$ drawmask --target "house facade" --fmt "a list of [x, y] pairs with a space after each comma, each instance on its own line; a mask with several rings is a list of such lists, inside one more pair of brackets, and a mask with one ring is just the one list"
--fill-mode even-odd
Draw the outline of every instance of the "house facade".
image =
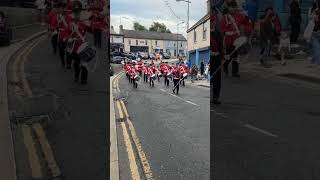
[[205, 64], [209, 63], [210, 59], [210, 18], [209, 13], [202, 18], [187, 31], [188, 35], [187, 40], [188, 38], [188, 43], [189, 61], [190, 65], [196, 64], [199, 68], [202, 61]]
[[117, 34], [114, 30], [113, 26], [111, 26], [110, 33], [110, 52], [123, 52], [124, 50], [124, 36], [121, 34]]
[[[120, 26], [120, 34], [123, 34], [124, 38], [124, 51], [127, 52], [146, 52], [150, 53], [159, 52], [166, 52], [172, 56], [176, 56], [178, 51], [180, 55], [185, 55], [186, 53], [187, 40], [186, 39], [182, 34], [162, 33], [146, 31], [141, 31], [127, 30]], [[178, 44], [179, 47], [175, 46]]]

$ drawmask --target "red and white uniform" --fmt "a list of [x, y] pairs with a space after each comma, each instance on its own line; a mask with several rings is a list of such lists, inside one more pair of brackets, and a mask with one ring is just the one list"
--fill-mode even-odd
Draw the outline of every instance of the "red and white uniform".
[[154, 74], [155, 74], [152, 68], [148, 68], [148, 76], [150, 77]]
[[80, 46], [86, 41], [85, 39], [85, 35], [88, 28], [88, 26], [81, 21], [79, 21], [75, 22], [74, 19], [71, 23], [70, 27], [71, 33], [70, 38], [75, 39], [74, 44], [72, 51], [73, 52], [77, 52]]
[[189, 71], [188, 67], [184, 65], [182, 65], [178, 67], [178, 72], [179, 72], [181, 77], [183, 77], [184, 72], [185, 73], [188, 73]]
[[174, 71], [172, 72], [173, 78], [174, 79], [180, 79], [180, 75], [179, 71]]
[[[224, 37], [224, 42], [226, 46], [232, 46], [235, 40], [240, 37], [240, 34], [237, 33], [237, 30], [236, 25], [238, 28], [238, 30], [240, 30], [238, 24], [237, 26], [235, 18], [231, 15], [227, 14], [229, 15], [225, 15], [220, 23], [220, 27], [222, 32], [225, 34]], [[235, 23], [232, 22], [232, 18], [234, 18], [235, 22]]]
[[58, 30], [58, 35], [59, 41], [66, 42], [69, 37], [71, 33], [70, 29], [70, 25], [72, 20], [71, 16], [69, 14], [65, 13], [66, 14], [60, 14], [57, 16]]
[[149, 68], [146, 66], [144, 66], [143, 68], [143, 72], [146, 76], [148, 74]]
[[57, 12], [56, 14], [55, 10], [51, 10], [48, 15], [48, 31], [52, 33], [55, 32], [57, 32], [58, 25], [57, 16]]
[[165, 64], [164, 66], [163, 64], [163, 70], [165, 78], [171, 70], [171, 67], [169, 65]]

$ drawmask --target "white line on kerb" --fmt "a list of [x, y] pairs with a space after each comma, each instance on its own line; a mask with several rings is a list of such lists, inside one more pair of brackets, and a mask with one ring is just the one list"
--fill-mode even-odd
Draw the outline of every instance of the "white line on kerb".
[[170, 95], [182, 100], [188, 103], [196, 106], [201, 106], [199, 105], [194, 103], [188, 100], [186, 100], [180, 97], [170, 93], [163, 89], [159, 89], [162, 91]]
[[259, 132], [268, 136], [274, 137], [277, 138], [278, 136], [266, 131], [253, 126], [249, 124], [247, 124], [243, 126], [245, 127], [252, 130]]

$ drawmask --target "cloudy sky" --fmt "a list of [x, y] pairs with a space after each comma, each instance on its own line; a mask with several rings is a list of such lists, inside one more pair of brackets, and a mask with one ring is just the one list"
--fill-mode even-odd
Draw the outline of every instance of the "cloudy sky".
[[[173, 33], [177, 33], [177, 24], [183, 20], [185, 23], [180, 25], [179, 26], [179, 33], [186, 35], [186, 31], [187, 11], [187, 2], [176, 2], [176, 0], [110, 0], [111, 10], [110, 14], [111, 18], [111, 24], [114, 28], [116, 32], [119, 32], [120, 18], [124, 29], [133, 29], [133, 22], [137, 21], [141, 24], [149, 28], [153, 21], [157, 21], [165, 24]], [[189, 27], [190, 27], [203, 17], [207, 11], [206, 4], [206, 0], [191, 0], [190, 9], [190, 16]], [[169, 5], [173, 11], [170, 10]]]

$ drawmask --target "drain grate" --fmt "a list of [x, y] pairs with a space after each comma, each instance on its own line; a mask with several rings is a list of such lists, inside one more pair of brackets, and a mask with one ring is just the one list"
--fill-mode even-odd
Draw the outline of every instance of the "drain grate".
[[284, 74], [280, 74], [277, 76], [280, 76], [294, 79], [301, 80], [313, 83], [320, 84], [320, 78], [312, 77], [313, 76], [308, 76], [300, 74], [288, 73]]

